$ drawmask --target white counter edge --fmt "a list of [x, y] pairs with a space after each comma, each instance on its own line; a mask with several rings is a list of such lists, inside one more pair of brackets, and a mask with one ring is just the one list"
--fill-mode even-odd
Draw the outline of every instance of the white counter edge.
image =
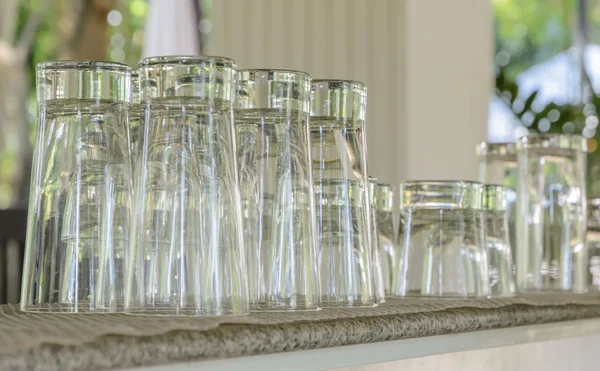
[[596, 336], [600, 346], [600, 319], [591, 319], [507, 328], [420, 338], [310, 350], [207, 361], [197, 361], [186, 363], [176, 363], [169, 365], [144, 367], [131, 369], [141, 371], [202, 370], [242, 370], [246, 371], [257, 370], [284, 370], [288, 371], [317, 369], [321, 370], [378, 363], [457, 352], [508, 346], [582, 337]]

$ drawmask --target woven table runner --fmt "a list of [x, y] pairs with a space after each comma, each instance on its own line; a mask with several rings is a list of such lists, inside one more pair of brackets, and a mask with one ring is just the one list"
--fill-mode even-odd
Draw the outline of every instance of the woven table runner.
[[419, 313], [424, 314], [462, 308], [494, 309], [516, 305], [536, 307], [583, 306], [597, 307], [600, 314], [600, 296], [584, 295], [532, 295], [513, 298], [485, 299], [393, 299], [382, 305], [372, 308], [334, 309], [325, 309], [315, 312], [279, 312], [251, 314], [247, 316], [203, 317], [169, 316], [150, 316], [115, 314], [42, 314], [21, 312], [13, 305], [0, 305], [0, 355], [35, 348], [45, 344], [71, 346], [89, 343], [106, 335], [117, 335], [139, 337], [149, 337], [176, 331], [192, 331], [199, 332], [213, 330], [225, 324], [240, 324], [264, 326], [323, 322], [348, 319], [385, 317]]

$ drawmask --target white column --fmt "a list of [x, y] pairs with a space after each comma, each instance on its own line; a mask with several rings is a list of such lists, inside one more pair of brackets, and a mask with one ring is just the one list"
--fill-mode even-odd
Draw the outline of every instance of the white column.
[[406, 30], [405, 57], [406, 68], [404, 89], [406, 96], [406, 107], [404, 127], [404, 153], [402, 157], [406, 167], [403, 176], [408, 179], [438, 179], [442, 180], [465, 179], [475, 179], [475, 145], [486, 138], [487, 124], [487, 108], [493, 85], [492, 64], [493, 48], [492, 9], [489, 1], [467, 0], [440, 1], [429, 0], [408, 0], [406, 4], [404, 21]]

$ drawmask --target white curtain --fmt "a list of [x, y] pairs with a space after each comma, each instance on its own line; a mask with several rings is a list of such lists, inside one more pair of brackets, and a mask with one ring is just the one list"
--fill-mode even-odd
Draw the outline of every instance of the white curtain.
[[149, 9], [145, 28], [144, 39], [144, 44], [142, 53], [143, 57], [167, 55], [201, 55], [200, 42], [199, 38], [197, 12], [194, 3], [195, 0], [151, 0], [149, 3]]

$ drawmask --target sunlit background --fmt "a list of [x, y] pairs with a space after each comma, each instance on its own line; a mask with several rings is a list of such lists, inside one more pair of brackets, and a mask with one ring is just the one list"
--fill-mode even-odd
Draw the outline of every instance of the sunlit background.
[[513, 141], [522, 134], [529, 132], [578, 133], [588, 138], [589, 155], [588, 159], [588, 193], [591, 197], [600, 195], [600, 184], [596, 181], [600, 176], [600, 154], [598, 150], [598, 110], [600, 106], [600, 21], [600, 0], [494, 0], [495, 42], [494, 66], [496, 77], [496, 88], [489, 108], [488, 136], [491, 141]]

